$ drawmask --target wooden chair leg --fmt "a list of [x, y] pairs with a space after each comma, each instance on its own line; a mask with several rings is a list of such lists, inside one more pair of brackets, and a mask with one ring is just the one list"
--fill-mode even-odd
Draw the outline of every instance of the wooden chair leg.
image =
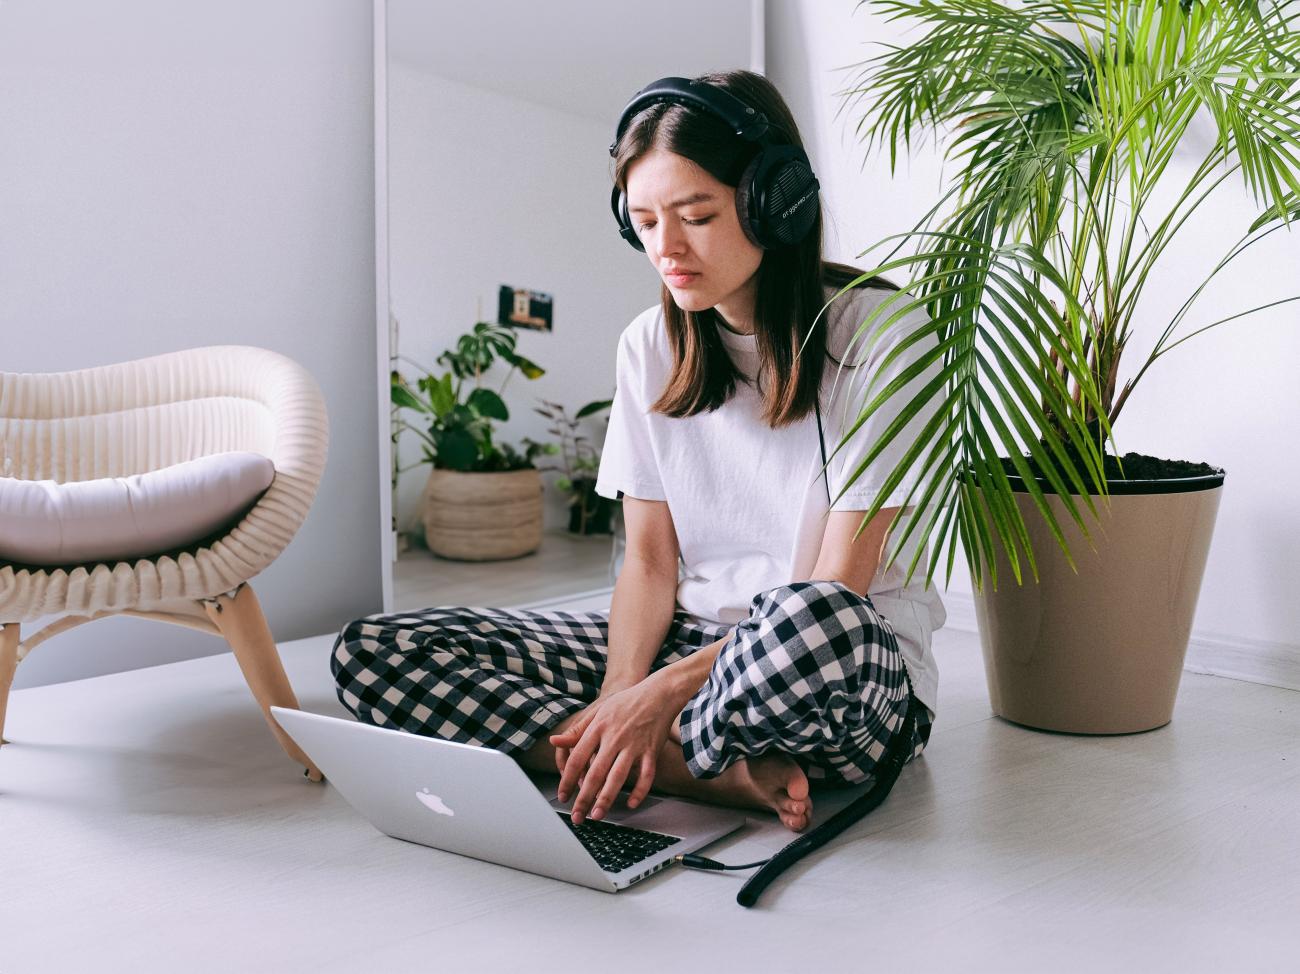
[[306, 776], [313, 781], [321, 781], [323, 777], [318, 768], [276, 722], [270, 712], [270, 706], [298, 709], [299, 705], [282, 665], [278, 652], [258, 600], [251, 586], [243, 584], [233, 596], [221, 595], [202, 603], [208, 616], [229, 644], [251, 691], [262, 709], [265, 718], [280, 745], [288, 755], [306, 768]]
[[0, 746], [9, 743], [3, 736], [8, 699], [18, 660], [18, 653], [20, 638], [20, 625], [16, 623], [0, 624]]

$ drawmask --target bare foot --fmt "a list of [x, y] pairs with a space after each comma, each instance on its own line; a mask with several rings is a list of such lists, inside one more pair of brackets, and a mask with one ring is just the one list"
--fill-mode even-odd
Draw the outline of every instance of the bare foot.
[[660, 790], [735, 806], [774, 811], [786, 827], [796, 832], [804, 830], [811, 823], [812, 809], [807, 776], [791, 756], [774, 750], [763, 755], [737, 761], [714, 779], [696, 779], [688, 774], [685, 778], [673, 774], [670, 782], [657, 775], [655, 785]]
[[807, 777], [801, 768], [790, 756], [780, 752], [769, 752], [758, 757], [739, 760], [719, 777], [734, 773], [740, 786], [758, 799], [758, 807], [768, 807], [777, 813], [784, 825], [794, 831], [802, 831], [811, 823], [812, 808]]

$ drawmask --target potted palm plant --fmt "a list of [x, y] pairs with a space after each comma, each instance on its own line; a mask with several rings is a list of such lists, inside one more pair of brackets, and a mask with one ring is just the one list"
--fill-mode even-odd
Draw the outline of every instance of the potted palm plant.
[[[1283, 4], [1042, 0], [1031, 2], [877, 0], [875, 9], [928, 28], [922, 37], [866, 60], [845, 96], [862, 111], [857, 129], [867, 144], [889, 142], [892, 173], [900, 143], [932, 128], [958, 165], [937, 205], [910, 231], [885, 238], [867, 251], [894, 246], [866, 276], [902, 269], [912, 277], [907, 291], [891, 294], [859, 328], [859, 337], [874, 341], [907, 312], [922, 308], [929, 322], [892, 345], [889, 360], [921, 341], [927, 350], [902, 378], [863, 398], [864, 419], [929, 368], [939, 377], [901, 402], [901, 418], [858, 467], [858, 476], [910, 419], [925, 420], [880, 494], [914, 483], [886, 559], [892, 564], [914, 534], [909, 579], [932, 541], [925, 577], [929, 585], [946, 547], [948, 581], [959, 545], [970, 567], [991, 701], [995, 714], [1028, 726], [1080, 733], [1132, 732], [1161, 726], [1170, 720], [1225, 473], [1209, 464], [1113, 454], [1115, 421], [1151, 365], [1194, 334], [1299, 296], [1274, 300], [1178, 334], [1197, 298], [1216, 275], [1253, 245], [1300, 215], [1300, 118], [1296, 106], [1300, 39]], [[1191, 215], [1220, 184], [1239, 171], [1257, 205], [1232, 232], [1241, 234], [1187, 297], [1136, 369], [1120, 381], [1135, 323], [1149, 328], [1148, 278]], [[1185, 177], [1167, 168], [1196, 118], [1212, 122], [1215, 142]]]
[[[391, 373], [391, 399], [397, 410], [419, 415], [420, 426], [398, 419], [399, 430], [411, 430], [423, 441], [421, 461], [432, 466], [422, 499], [421, 515], [427, 548], [436, 555], [454, 560], [489, 561], [522, 556], [538, 549], [542, 538], [543, 505], [541, 476], [533, 461], [539, 450], [531, 443], [524, 452], [493, 438], [493, 423], [510, 418], [502, 393], [516, 369], [530, 380], [545, 374], [541, 368], [515, 351], [516, 337], [511, 328], [479, 321], [436, 361], [449, 369], [439, 376], [402, 357], [421, 370], [414, 387], [397, 368]], [[484, 386], [481, 381], [498, 359], [511, 365], [497, 392]]]

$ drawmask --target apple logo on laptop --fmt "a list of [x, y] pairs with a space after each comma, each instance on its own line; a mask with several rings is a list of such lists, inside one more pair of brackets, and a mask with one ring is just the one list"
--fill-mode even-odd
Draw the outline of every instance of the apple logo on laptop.
[[437, 813], [443, 815], [454, 816], [455, 812], [447, 806], [440, 797], [434, 794], [430, 793], [427, 787], [416, 793], [417, 799], [427, 807]]

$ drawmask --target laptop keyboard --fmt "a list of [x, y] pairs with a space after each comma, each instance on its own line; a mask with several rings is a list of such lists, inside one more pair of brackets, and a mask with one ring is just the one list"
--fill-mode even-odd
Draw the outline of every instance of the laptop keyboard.
[[681, 841], [679, 837], [617, 824], [587, 819], [577, 826], [573, 823], [569, 812], [556, 812], [605, 871], [617, 873]]

